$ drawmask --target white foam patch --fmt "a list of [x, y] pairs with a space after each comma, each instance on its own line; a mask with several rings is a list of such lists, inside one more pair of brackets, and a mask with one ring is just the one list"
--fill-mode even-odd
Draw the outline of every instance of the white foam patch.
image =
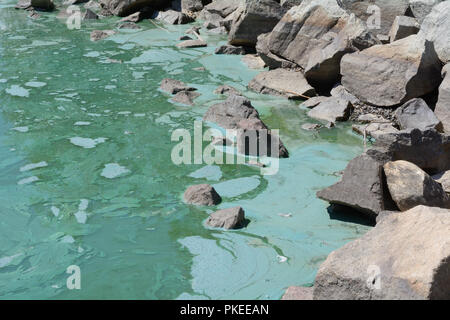
[[35, 176], [30, 177], [19, 180], [21, 181], [18, 181], [18, 185], [22, 185], [29, 184], [34, 182], [39, 181], [39, 178]]
[[57, 217], [58, 217], [60, 213], [60, 209], [54, 206], [53, 205], [50, 209], [54, 216]]
[[89, 57], [99, 57], [100, 55], [101, 54], [97, 51], [91, 51], [87, 53], [82, 56]]
[[46, 84], [45, 82], [31, 81], [24, 84], [27, 85], [25, 86], [36, 88], [44, 87]]
[[11, 95], [14, 96], [25, 97], [29, 97], [29, 90], [17, 85], [12, 85], [11, 87], [6, 89], [6, 92]]
[[78, 137], [73, 137], [75, 138], [70, 138], [70, 142], [75, 145], [80, 147], [88, 149], [95, 148], [98, 144], [103, 143], [106, 141], [106, 138], [99, 138], [95, 139]]
[[39, 168], [40, 168], [48, 166], [48, 163], [45, 161], [41, 161], [43, 162], [28, 164], [20, 168], [20, 171], [23, 172], [33, 170]]
[[119, 165], [120, 164], [114, 163], [109, 163], [111, 164], [106, 164], [104, 169], [102, 171], [101, 176], [110, 179], [116, 178], [120, 176], [130, 172], [127, 168]]
[[70, 244], [75, 242], [75, 240], [72, 236], [68, 235], [64, 236], [61, 240], [62, 243], [70, 243]]
[[90, 122], [82, 121], [78, 121], [77, 123], [76, 121], [74, 125], [77, 126], [88, 126], [92, 123]]
[[11, 129], [19, 132], [25, 133], [29, 131], [29, 128], [27, 126], [24, 126], [20, 127], [15, 127]]

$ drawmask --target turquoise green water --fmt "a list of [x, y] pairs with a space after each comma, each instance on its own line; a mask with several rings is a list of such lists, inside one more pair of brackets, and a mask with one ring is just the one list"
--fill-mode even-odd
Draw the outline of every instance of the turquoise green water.
[[[221, 36], [204, 36], [211, 45], [206, 48], [180, 51], [173, 46], [188, 26], [166, 26], [162, 29], [145, 20], [140, 31], [122, 31], [107, 40], [94, 43], [89, 40], [90, 30], [113, 28], [117, 18], [81, 24], [81, 30], [70, 30], [52, 12], [37, 20], [28, 19], [26, 12], [12, 9], [15, 0], [0, 3], [0, 299], [191, 299], [279, 299], [287, 286], [312, 284], [318, 267], [330, 252], [367, 231], [366, 226], [330, 219], [326, 204], [315, 197], [316, 191], [339, 180], [334, 172], [342, 170], [350, 159], [362, 151], [362, 142], [346, 125], [316, 133], [302, 131], [301, 124], [311, 121], [297, 103], [245, 91], [246, 85], [259, 70], [250, 70], [235, 56], [217, 56], [213, 54], [215, 46], [224, 42]], [[277, 128], [292, 157], [281, 160], [279, 174], [272, 176], [262, 176], [258, 168], [232, 165], [173, 165], [170, 156], [175, 143], [170, 140], [173, 129], [185, 128], [193, 132], [194, 120], [200, 119], [209, 106], [225, 98], [212, 93], [221, 84], [230, 84], [243, 91], [251, 100], [270, 128]], [[203, 222], [212, 210], [185, 205], [180, 199], [187, 186], [200, 183], [212, 183], [225, 199], [218, 208], [242, 205], [250, 222], [246, 229], [228, 232], [205, 229]], [[170, 97], [158, 90], [160, 81], [166, 77], [173, 77], [197, 87], [201, 94], [194, 107], [175, 105], [169, 101]], [[75, 264], [81, 269], [81, 290], [68, 290], [66, 268]]]

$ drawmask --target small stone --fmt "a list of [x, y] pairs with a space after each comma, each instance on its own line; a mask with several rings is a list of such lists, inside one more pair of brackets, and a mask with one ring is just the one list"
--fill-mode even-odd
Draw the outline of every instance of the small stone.
[[207, 220], [206, 225], [214, 228], [235, 229], [242, 227], [245, 221], [245, 214], [244, 210], [240, 207], [235, 207], [233, 208], [225, 209], [217, 211], [211, 214]]
[[203, 184], [191, 186], [185, 191], [184, 195], [184, 199], [186, 203], [195, 205], [206, 206], [212, 206], [216, 205], [220, 203], [222, 199], [217, 193], [215, 189], [209, 184]]

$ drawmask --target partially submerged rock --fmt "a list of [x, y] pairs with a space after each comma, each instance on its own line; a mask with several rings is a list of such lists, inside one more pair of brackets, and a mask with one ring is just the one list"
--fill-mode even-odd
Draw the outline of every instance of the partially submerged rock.
[[90, 40], [93, 41], [98, 41], [106, 38], [115, 34], [116, 32], [113, 30], [95, 30], [91, 32], [90, 36]]
[[345, 55], [341, 62], [342, 83], [347, 90], [363, 102], [381, 107], [391, 107], [431, 92], [439, 86], [440, 80], [441, 65], [431, 43], [423, 41], [416, 35], [414, 35], [386, 45], [377, 45], [359, 52]]
[[389, 215], [383, 219], [371, 230], [362, 237], [331, 253], [321, 266], [315, 279], [313, 296], [315, 300], [361, 300], [438, 299], [450, 300], [450, 280], [448, 276], [450, 268], [450, 210], [419, 206], [408, 211], [398, 214]]
[[349, 101], [343, 99], [332, 97], [328, 97], [330, 98], [325, 99], [310, 111], [308, 112], [308, 116], [315, 119], [322, 120], [334, 123], [338, 121], [346, 121], [349, 117], [353, 107]]
[[186, 203], [195, 205], [204, 206], [213, 206], [219, 204], [221, 201], [221, 197], [217, 193], [215, 189], [211, 185], [205, 184], [195, 185], [191, 186], [185, 191], [184, 195], [184, 199]]
[[193, 18], [185, 13], [181, 12], [178, 12], [174, 10], [168, 10], [164, 11], [160, 11], [155, 14], [154, 15], [154, 19], [156, 19], [162, 21], [166, 23], [175, 25], [178, 24], [185, 24], [193, 22], [194, 20]]
[[178, 80], [169, 78], [166, 78], [161, 81], [160, 89], [171, 94], [177, 94], [178, 92], [185, 91], [194, 91], [198, 89], [189, 86], [185, 84], [185, 83]]
[[215, 94], [230, 95], [230, 94], [237, 95], [242, 95], [242, 93], [240, 91], [233, 87], [228, 85], [221, 85], [223, 86], [219, 86], [214, 92]]
[[420, 98], [416, 98], [409, 101], [397, 109], [395, 113], [397, 121], [401, 129], [417, 128], [422, 130], [431, 129], [442, 130], [442, 124], [431, 109], [428, 106], [424, 100]]
[[177, 93], [176, 93], [174, 97], [170, 100], [173, 102], [191, 106], [194, 105], [194, 99], [200, 96], [200, 93], [193, 91], [181, 91]]
[[259, 73], [249, 84], [248, 87], [253, 90], [260, 93], [283, 96], [293, 99], [305, 99], [305, 96], [310, 97], [315, 95], [315, 89], [311, 86], [308, 83], [301, 72], [283, 69], [277, 69]]
[[388, 188], [393, 199], [401, 211], [405, 211], [419, 205], [423, 205], [435, 207], [450, 208], [450, 198], [445, 192], [440, 184], [431, 178], [428, 174], [412, 163], [405, 161], [397, 161], [393, 162], [389, 162], [384, 165], [384, 171], [386, 176]]
[[246, 53], [245, 48], [241, 46], [239, 46], [227, 45], [229, 44], [218, 47], [215, 51], [215, 54], [220, 54], [239, 55], [243, 55]]
[[253, 69], [262, 69], [264, 68], [266, 64], [265, 63], [258, 55], [252, 54], [247, 54], [242, 57], [241, 61], [246, 64], [248, 68]]
[[235, 208], [230, 208], [217, 211], [211, 214], [206, 221], [206, 225], [213, 228], [236, 229], [242, 227], [245, 222], [245, 214], [244, 210], [240, 207], [233, 207]]
[[205, 41], [198, 39], [196, 40], [187, 40], [180, 43], [176, 45], [177, 47], [182, 48], [194, 48], [207, 47], [207, 43]]

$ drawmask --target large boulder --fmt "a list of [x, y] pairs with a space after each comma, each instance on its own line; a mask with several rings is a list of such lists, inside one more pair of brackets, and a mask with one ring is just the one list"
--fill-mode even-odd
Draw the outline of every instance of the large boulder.
[[[224, 102], [213, 105], [208, 109], [203, 118], [204, 121], [212, 122], [217, 124], [223, 128], [237, 131], [238, 150], [244, 154], [286, 158], [290, 155], [280, 139], [271, 132], [260, 118], [258, 112], [247, 98], [238, 95], [230, 94]], [[255, 154], [253, 148], [248, 146], [245, 141], [245, 136], [255, 134], [260, 146]], [[260, 148], [265, 148], [264, 143], [268, 143], [265, 151]]]
[[166, 23], [171, 24], [186, 24], [194, 21], [194, 19], [190, 16], [183, 12], [179, 12], [174, 10], [167, 10], [165, 11], [160, 11], [156, 12], [153, 16], [154, 19], [160, 20]]
[[215, 189], [209, 184], [203, 184], [199, 185], [195, 185], [191, 186], [185, 191], [184, 196], [184, 201], [189, 204], [197, 205], [202, 206], [212, 206], [216, 205], [220, 203], [222, 199], [217, 193]]
[[416, 98], [409, 101], [400, 107], [395, 111], [395, 115], [398, 123], [401, 129], [408, 129], [417, 128], [423, 130], [429, 129], [433, 128], [439, 131], [442, 130], [442, 124], [424, 100], [420, 98]]
[[291, 99], [305, 99], [305, 97], [313, 97], [316, 93], [314, 88], [308, 84], [302, 73], [298, 71], [279, 68], [273, 70], [261, 72], [249, 83], [248, 87], [253, 90], [260, 93], [267, 94], [284, 96]]
[[308, 112], [308, 116], [315, 119], [322, 120], [334, 123], [340, 121], [346, 121], [349, 117], [353, 108], [352, 104], [347, 100], [339, 98], [333, 97], [328, 97], [318, 105]]
[[432, 42], [437, 53], [441, 61], [444, 63], [450, 62], [450, 1], [444, 1], [435, 6], [429, 15], [426, 17], [421, 26], [421, 31], [420, 29], [419, 35], [427, 40]]
[[419, 97], [431, 92], [438, 87], [441, 81], [441, 64], [433, 48], [433, 44], [422, 39], [417, 35], [413, 35], [406, 38], [384, 45], [377, 45], [359, 52], [345, 55], [341, 62], [342, 83], [347, 90], [362, 101], [380, 107], [389, 107], [401, 104], [413, 98]]
[[394, 300], [403, 299], [450, 299], [450, 210], [421, 206], [399, 214], [391, 214], [380, 220], [376, 227], [360, 238], [331, 253], [321, 266], [315, 280], [313, 298], [319, 300], [373, 300], [390, 299]]
[[435, 108], [435, 113], [438, 118], [442, 123], [444, 132], [450, 135], [450, 63], [444, 67], [442, 71], [442, 75], [444, 79], [439, 88], [439, 92], [438, 101]]
[[243, 226], [245, 222], [245, 214], [244, 210], [240, 207], [233, 207], [235, 208], [230, 208], [217, 211], [211, 214], [206, 221], [206, 225], [213, 228], [235, 229], [239, 228]]
[[183, 12], [194, 12], [201, 11], [205, 5], [211, 2], [210, 0], [181, 0], [181, 8]]
[[450, 198], [443, 189], [440, 183], [437, 182], [421, 169], [415, 165], [409, 162], [400, 160], [400, 161], [389, 162], [384, 165], [384, 174], [385, 172], [388, 187], [393, 200], [401, 211], [405, 211], [419, 205], [423, 205], [437, 207], [450, 208]]
[[102, 8], [108, 12], [117, 16], [124, 17], [136, 12], [146, 7], [150, 7], [154, 9], [164, 8], [170, 6], [170, 0], [100, 0], [100, 4]]
[[[387, 35], [389, 32], [394, 21], [397, 16], [404, 16], [408, 10], [409, 4], [409, 0], [340, 0], [345, 10], [356, 15], [360, 19], [368, 23], [369, 27], [373, 28], [373, 31], [379, 34]], [[380, 17], [379, 24], [377, 26], [377, 18]]]
[[204, 10], [212, 14], [217, 14], [224, 18], [228, 16], [238, 9], [239, 6], [241, 2], [241, 0], [225, 0], [227, 1], [219, 0], [215, 0], [209, 4], [205, 6]]
[[367, 28], [365, 23], [359, 19], [346, 13], [334, 0], [304, 0], [301, 5], [294, 7], [288, 11], [272, 31], [268, 40], [268, 48], [270, 53], [283, 59], [294, 62], [305, 71], [305, 76], [313, 86], [332, 86], [340, 79], [340, 60], [346, 54], [372, 45], [381, 43]]
[[425, 18], [432, 10], [435, 5], [444, 0], [409, 0], [409, 10], [412, 16], [414, 16], [418, 21], [421, 24]]
[[337, 183], [318, 192], [317, 197], [330, 203], [347, 206], [357, 210], [370, 218], [375, 219], [378, 214], [384, 210], [390, 210], [395, 208], [395, 206], [384, 188], [384, 181], [382, 171], [383, 161], [372, 157], [366, 153], [352, 160], [345, 169], [342, 179]]
[[270, 52], [269, 46], [269, 42], [271, 33], [266, 33], [258, 36], [257, 40], [256, 49], [257, 52], [260, 57], [270, 69], [285, 68], [294, 68], [297, 66], [295, 63], [282, 58]]
[[245, 0], [243, 6], [239, 8], [239, 12], [235, 17], [232, 23], [229, 35], [229, 43], [233, 45], [252, 47], [256, 45], [258, 35], [265, 33], [270, 32], [283, 16], [285, 11], [280, 5], [279, 3], [273, 0]]

